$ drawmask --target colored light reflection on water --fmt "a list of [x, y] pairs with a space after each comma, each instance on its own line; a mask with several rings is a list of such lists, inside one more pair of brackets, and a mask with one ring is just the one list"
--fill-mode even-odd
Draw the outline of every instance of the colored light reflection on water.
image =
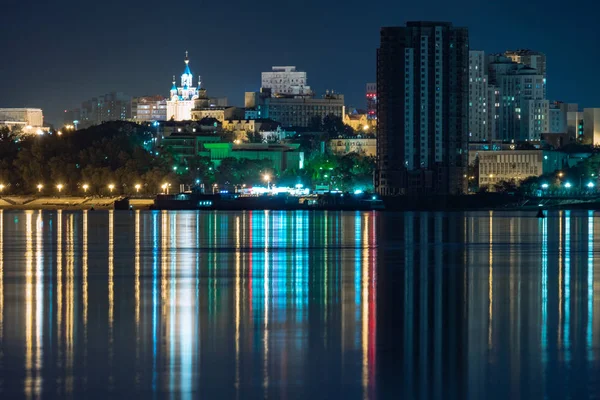
[[500, 212], [457, 213], [297, 212], [260, 211], [234, 212], [38, 212], [0, 211], [0, 398], [200, 398], [435, 398], [545, 398], [588, 397], [598, 392], [600, 323], [594, 237], [598, 224], [592, 211], [551, 212], [543, 221], [529, 215]]

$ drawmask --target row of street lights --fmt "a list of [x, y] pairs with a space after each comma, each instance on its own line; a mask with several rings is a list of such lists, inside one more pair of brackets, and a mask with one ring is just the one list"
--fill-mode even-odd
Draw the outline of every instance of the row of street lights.
[[[55, 187], [59, 193], [62, 193], [63, 188], [66, 186], [61, 183], [57, 183]], [[106, 186], [112, 194], [116, 186], [112, 183]], [[81, 186], [85, 194], [90, 187], [88, 184], [84, 184]], [[41, 182], [36, 187], [39, 193], [41, 193], [44, 186]], [[138, 194], [141, 188], [142, 188], [142, 184], [135, 184], [134, 187]], [[0, 193], [2, 193], [6, 187], [6, 185], [0, 183]], [[169, 184], [163, 184], [160, 188], [167, 189], [172, 185]]]

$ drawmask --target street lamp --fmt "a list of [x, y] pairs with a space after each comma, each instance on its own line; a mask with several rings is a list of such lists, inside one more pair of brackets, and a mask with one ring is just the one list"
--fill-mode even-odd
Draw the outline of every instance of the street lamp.
[[61, 193], [63, 186], [63, 184], [57, 184], [57, 186], [56, 186], [58, 190], [59, 193]]
[[135, 187], [137, 193], [139, 193], [140, 187], [141, 189], [141, 185], [140, 184], [136, 184]]
[[41, 191], [43, 187], [43, 186], [41, 183], [37, 185], [38, 192], [41, 193]]
[[540, 186], [544, 189], [546, 189], [550, 186], [546, 183], [545, 183]]
[[568, 189], [572, 187], [570, 186], [572, 186], [570, 182], [566, 182], [564, 186]]
[[271, 176], [269, 174], [265, 174], [263, 178], [267, 183], [267, 189], [270, 189], [270, 184]]
[[168, 183], [164, 183], [161, 187], [162, 188], [164, 193], [168, 194], [168, 189], [170, 185]]
[[587, 185], [587, 187], [591, 189], [595, 187], [593, 186], [595, 186], [593, 182], [589, 182]]
[[5, 187], [5, 185], [4, 184], [0, 184], [0, 194], [2, 192]]
[[108, 187], [110, 191], [111, 195], [113, 191], [115, 187], [115, 185], [114, 184], [109, 184]]
[[82, 187], [84, 191], [84, 193], [87, 193], [87, 191], [89, 187], [89, 186], [88, 184], [84, 184]]

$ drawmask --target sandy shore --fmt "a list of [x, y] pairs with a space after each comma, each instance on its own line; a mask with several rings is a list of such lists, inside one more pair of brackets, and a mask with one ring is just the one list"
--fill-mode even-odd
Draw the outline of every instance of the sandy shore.
[[[41, 196], [0, 196], [0, 209], [31, 210], [81, 210], [94, 208], [95, 209], [113, 209], [115, 201], [120, 199], [120, 197], [71, 197]], [[153, 198], [136, 198], [130, 200], [130, 205], [135, 209], [148, 209], [153, 203]]]

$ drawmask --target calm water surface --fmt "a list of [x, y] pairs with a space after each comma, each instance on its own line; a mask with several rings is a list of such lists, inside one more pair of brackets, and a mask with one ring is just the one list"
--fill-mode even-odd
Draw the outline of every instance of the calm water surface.
[[526, 214], [502, 212], [452, 213], [236, 212], [22, 212], [0, 211], [0, 398], [54, 399], [59, 398], [182, 398], [363, 399], [600, 398], [600, 266], [596, 257], [600, 244], [600, 215], [585, 211], [555, 212], [543, 221]]

